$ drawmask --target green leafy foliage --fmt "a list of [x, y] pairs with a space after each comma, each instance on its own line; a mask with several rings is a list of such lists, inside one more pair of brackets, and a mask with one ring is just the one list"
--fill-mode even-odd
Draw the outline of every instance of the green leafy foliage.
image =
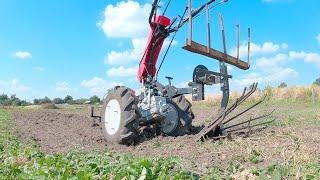
[[318, 80], [317, 78], [313, 84], [315, 85], [319, 85], [320, 87], [320, 78], [318, 78]]
[[90, 99], [89, 99], [91, 103], [92, 104], [96, 104], [101, 102], [101, 101], [99, 97], [95, 95], [95, 96], [90, 97]]
[[69, 95], [68, 95], [64, 98], [64, 102], [68, 104], [73, 104], [74, 100], [73, 102], [73, 97]]
[[5, 106], [25, 106], [31, 104], [29, 103], [28, 102], [24, 100], [20, 100], [16, 95], [11, 95], [10, 97], [7, 95], [3, 94], [1, 95], [0, 96], [0, 105]]
[[289, 86], [284, 82], [283, 82], [277, 87], [280, 88], [285, 88]]
[[64, 104], [64, 100], [60, 98], [55, 98], [53, 101], [54, 104]]
[[137, 179], [141, 180], [148, 179], [195, 179], [199, 177], [194, 173], [182, 171], [177, 158], [162, 158], [158, 157], [150, 158], [136, 157], [132, 155], [117, 155], [107, 152], [103, 153], [99, 152], [83, 153], [84, 152], [73, 151], [66, 154], [60, 154], [50, 155], [42, 153], [36, 146], [28, 146], [24, 145], [17, 139], [9, 133], [8, 128], [10, 126], [9, 115], [7, 111], [0, 109], [0, 177], [3, 179], [77, 179], [81, 180], [98, 179]]

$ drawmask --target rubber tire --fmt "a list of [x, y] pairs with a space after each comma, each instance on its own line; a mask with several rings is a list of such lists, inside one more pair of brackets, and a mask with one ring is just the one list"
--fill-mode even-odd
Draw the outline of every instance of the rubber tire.
[[[139, 135], [138, 130], [139, 124], [138, 120], [140, 116], [139, 115], [138, 109], [137, 105], [138, 101], [137, 97], [134, 94], [133, 90], [122, 86], [118, 86], [111, 90], [108, 94], [103, 103], [103, 107], [101, 115], [102, 119], [102, 125], [103, 133], [107, 142], [120, 144], [125, 145], [133, 145], [138, 139]], [[115, 99], [119, 102], [121, 110], [120, 121], [120, 126], [117, 132], [113, 135], [108, 134], [106, 130], [105, 123], [105, 115], [106, 107], [108, 103], [111, 99]]]
[[191, 107], [192, 109], [192, 104], [188, 101], [184, 95], [180, 95], [172, 99], [172, 102], [174, 102], [178, 108], [180, 120], [180, 128], [184, 129], [188, 129], [191, 128], [192, 124], [192, 121], [195, 117], [193, 113]]

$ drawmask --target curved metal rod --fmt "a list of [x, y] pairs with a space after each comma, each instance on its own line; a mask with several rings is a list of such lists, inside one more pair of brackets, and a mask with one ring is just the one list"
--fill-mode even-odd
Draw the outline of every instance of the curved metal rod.
[[248, 129], [246, 128], [250, 129], [254, 127], [256, 127], [269, 124], [275, 121], [276, 119], [275, 117], [273, 120], [265, 122], [251, 126], [238, 128], [238, 129], [228, 131], [229, 133], [234, 132], [245, 129]]
[[264, 102], [265, 98], [266, 100], [267, 95], [265, 95], [262, 99], [253, 105], [246, 109], [240, 113], [229, 119], [225, 122], [222, 124], [226, 124], [237, 118], [242, 115], [249, 111], [263, 102]]
[[229, 129], [235, 127], [248, 123], [262, 119], [270, 116], [274, 113], [275, 109], [274, 110], [267, 114], [257, 117], [254, 118], [240, 123], [226, 127], [225, 129]]

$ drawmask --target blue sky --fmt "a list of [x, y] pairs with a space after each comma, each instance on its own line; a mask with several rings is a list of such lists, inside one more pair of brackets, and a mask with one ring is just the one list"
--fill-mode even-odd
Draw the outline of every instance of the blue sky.
[[[0, 0], [0, 93], [15, 94], [24, 99], [30, 100], [36, 97], [63, 97], [68, 94], [72, 95], [78, 98], [90, 96], [94, 94], [101, 96], [111, 87], [119, 84], [138, 89], [139, 85], [136, 80], [136, 70], [144, 47], [145, 39], [149, 31], [146, 19], [150, 8], [150, 0], [129, 1], [99, 0], [92, 1], [80, 0], [63, 0], [47, 1], [31, 0], [25, 1], [19, 0]], [[316, 0], [230, 0], [227, 4], [217, 7], [211, 11], [212, 27], [212, 43], [215, 49], [222, 49], [221, 38], [218, 22], [218, 13], [223, 13], [227, 34], [227, 44], [229, 53], [233, 53], [236, 44], [235, 35], [235, 25], [238, 20], [241, 25], [241, 39], [246, 40], [246, 28], [251, 26], [253, 43], [252, 48], [252, 68], [247, 71], [242, 71], [230, 66], [230, 73], [234, 76], [231, 87], [235, 90], [256, 81], [260, 82], [262, 87], [269, 85], [277, 85], [284, 81], [291, 85], [309, 85], [320, 75], [320, 2]], [[180, 31], [160, 73], [160, 81], [166, 83], [163, 77], [167, 75], [174, 77], [174, 83], [178, 86], [182, 86], [191, 79], [193, 68], [199, 64], [204, 64], [213, 70], [217, 70], [217, 62], [208, 58], [193, 54], [181, 49], [185, 42], [187, 31], [186, 27]], [[200, 15], [195, 21], [194, 40], [199, 42], [206, 43], [204, 15]], [[187, 1], [173, 0], [172, 5], [168, 10], [168, 16], [172, 17], [182, 13]], [[204, 1], [195, 1], [195, 7]], [[245, 41], [242, 41], [243, 46], [245, 50]]]

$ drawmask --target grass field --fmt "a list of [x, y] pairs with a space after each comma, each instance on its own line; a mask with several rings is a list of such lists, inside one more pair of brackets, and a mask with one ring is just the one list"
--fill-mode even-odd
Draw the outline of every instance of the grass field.
[[[270, 100], [257, 109], [262, 112], [273, 107], [277, 108], [276, 116], [278, 120], [267, 129], [247, 138], [234, 137], [232, 140], [226, 139], [214, 142], [208, 141], [189, 146], [183, 143], [185, 139], [154, 138], [124, 152], [107, 147], [103, 149], [84, 151], [77, 149], [62, 153], [48, 153], [41, 150], [42, 141], [27, 142], [17, 137], [13, 130], [16, 123], [11, 115], [20, 110], [10, 110], [0, 109], [0, 179], [7, 179], [320, 179], [320, 104], [301, 101]], [[194, 123], [202, 123], [206, 113], [210, 111], [209, 106], [203, 103], [194, 105], [194, 111], [201, 117]], [[82, 113], [84, 107], [78, 108], [58, 109], [49, 111], [68, 113]], [[162, 151], [173, 151], [178, 150], [180, 153], [168, 155]], [[45, 110], [28, 110], [23, 111], [41, 112]], [[192, 152], [183, 152], [188, 150]]]

